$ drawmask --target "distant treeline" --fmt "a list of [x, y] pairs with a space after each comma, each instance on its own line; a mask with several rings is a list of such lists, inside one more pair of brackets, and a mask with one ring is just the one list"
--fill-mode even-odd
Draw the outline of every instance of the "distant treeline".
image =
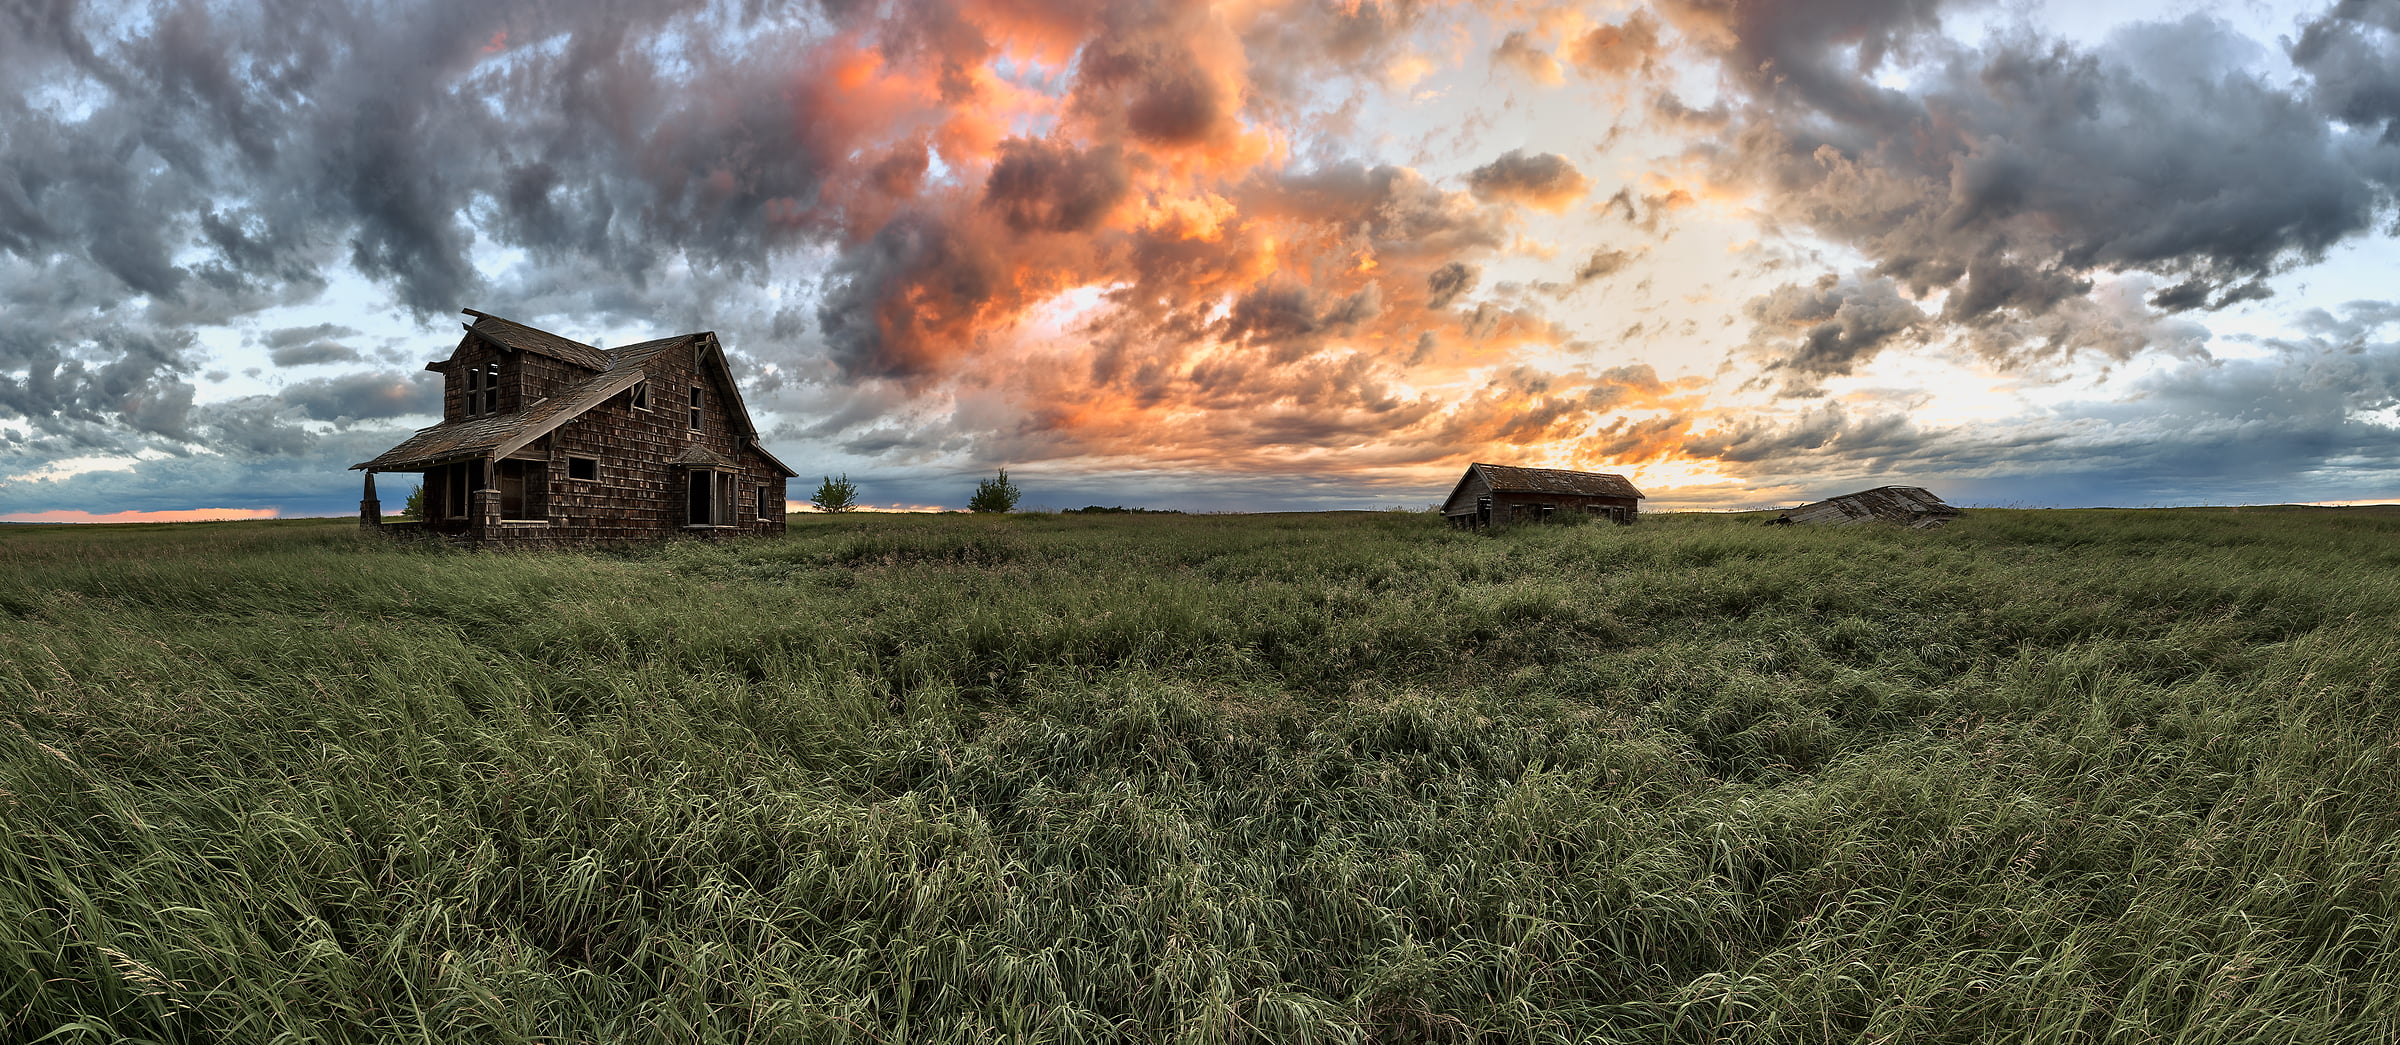
[[1183, 511], [1168, 509], [1152, 509], [1135, 507], [1131, 508], [1120, 506], [1106, 507], [1094, 505], [1080, 508], [1062, 510], [1062, 514], [1150, 514], [1183, 515]]

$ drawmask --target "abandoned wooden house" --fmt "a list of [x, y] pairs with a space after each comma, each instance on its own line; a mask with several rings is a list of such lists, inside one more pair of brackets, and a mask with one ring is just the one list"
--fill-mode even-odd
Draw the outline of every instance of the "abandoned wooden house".
[[1563, 515], [1586, 514], [1624, 525], [1636, 523], [1642, 494], [1622, 475], [1477, 463], [1470, 465], [1441, 509], [1446, 519], [1455, 527], [1502, 527], [1521, 523], [1557, 520]]
[[1830, 498], [1785, 511], [1769, 525], [1830, 525], [1843, 526], [1874, 522], [1924, 529], [1937, 528], [1962, 515], [1961, 510], [1947, 504], [1924, 488], [1905, 486], [1886, 486]]
[[[763, 449], [714, 332], [687, 334], [605, 350], [483, 312], [465, 310], [474, 320], [449, 358], [425, 366], [445, 379], [443, 419], [355, 469], [366, 472], [360, 524], [393, 532], [428, 532], [477, 544], [643, 540], [679, 534], [781, 533], [785, 527], [785, 481], [796, 473]], [[422, 475], [422, 520], [386, 523], [376, 496], [375, 476], [389, 471]]]

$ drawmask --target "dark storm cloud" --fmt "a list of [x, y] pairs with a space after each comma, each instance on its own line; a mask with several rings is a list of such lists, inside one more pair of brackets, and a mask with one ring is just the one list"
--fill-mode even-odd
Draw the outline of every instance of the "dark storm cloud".
[[[93, 423], [120, 409], [142, 431], [175, 432], [177, 355], [141, 349], [178, 331], [312, 298], [325, 288], [325, 270], [347, 263], [424, 317], [448, 312], [489, 290], [472, 253], [488, 247], [521, 247], [536, 265], [600, 266], [605, 286], [643, 285], [673, 259], [695, 270], [756, 271], [778, 231], [759, 214], [771, 201], [810, 200], [820, 180], [819, 149], [793, 117], [788, 58], [803, 27], [775, 23], [766, 4], [735, 17], [757, 30], [747, 49], [657, 32], [701, 9], [698, 3], [563, 4], [434, 0], [399, 16], [371, 4], [157, 5], [115, 24], [78, 5], [13, 6], [0, 52], [0, 261], [10, 268], [10, 345], [0, 349], [0, 406], [40, 427]], [[349, 345], [270, 345], [281, 366], [357, 357]], [[60, 289], [31, 313], [17, 304], [29, 286]]]
[[1525, 154], [1522, 150], [1511, 150], [1491, 162], [1469, 172], [1466, 179], [1477, 198], [1489, 201], [1509, 201], [1549, 209], [1559, 209], [1581, 197], [1589, 185], [1589, 179], [1564, 158], [1552, 153]]
[[2294, 63], [2310, 75], [2311, 98], [2319, 109], [2335, 119], [2366, 130], [2380, 129], [2384, 144], [2400, 144], [2400, 3], [2393, 0], [2342, 0], [2323, 16], [2306, 23], [2289, 53]]
[[[1915, 299], [1946, 293], [1942, 318], [1973, 327], [2042, 315], [2092, 292], [2094, 274], [2154, 273], [2171, 279], [2154, 304], [2166, 311], [2223, 307], [2272, 293], [2264, 280], [2376, 228], [2400, 189], [2400, 141], [2383, 141], [2396, 44], [2389, 4], [2346, 3], [2305, 28], [2291, 55], [2309, 79], [2294, 90], [2247, 71], [2264, 52], [2206, 17], [2125, 27], [2089, 51], [2019, 31], [1997, 33], [1977, 49], [1938, 36], [1940, 5], [1930, 0], [1844, 0], [1820, 3], [1736, 4], [1670, 2], [1661, 9], [1686, 38], [1717, 53], [1738, 100], [1730, 124], [1707, 154], [1722, 177], [1766, 188], [1775, 217], [1857, 249]], [[1811, 370], [1857, 353], [1811, 341], [1794, 361]], [[1878, 80], [1897, 69], [1909, 71], [1905, 90]]]

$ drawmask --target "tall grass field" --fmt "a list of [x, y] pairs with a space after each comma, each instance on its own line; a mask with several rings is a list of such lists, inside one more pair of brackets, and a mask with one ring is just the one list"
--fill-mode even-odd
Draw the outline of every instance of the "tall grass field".
[[474, 552], [365, 539], [342, 520], [0, 530], [0, 1040], [66, 1042], [1649, 1042], [2388, 1043], [2400, 1030], [2400, 516], [2337, 510], [1988, 511], [1940, 530], [1770, 528], [1723, 515], [1462, 534], [1428, 515], [798, 517], [786, 537], [570, 552]]

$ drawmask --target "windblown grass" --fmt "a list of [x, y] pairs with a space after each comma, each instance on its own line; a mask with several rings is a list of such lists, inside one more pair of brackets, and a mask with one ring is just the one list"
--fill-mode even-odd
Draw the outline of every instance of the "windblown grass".
[[0, 531], [0, 1038], [65, 1041], [2384, 1042], [2400, 1039], [2400, 519], [2352, 513], [1979, 511], [1946, 531], [1764, 529], [1713, 516], [1472, 536], [1415, 515], [802, 519], [784, 539], [546, 555], [465, 553], [363, 542], [337, 521]]

